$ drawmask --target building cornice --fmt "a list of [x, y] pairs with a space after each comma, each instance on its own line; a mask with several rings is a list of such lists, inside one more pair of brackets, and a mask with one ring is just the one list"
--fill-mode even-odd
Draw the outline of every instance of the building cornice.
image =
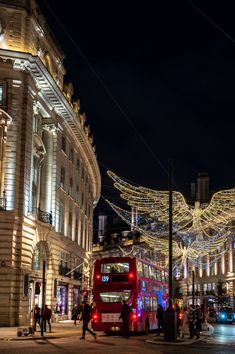
[[76, 139], [78, 144], [85, 155], [92, 176], [92, 180], [94, 195], [93, 193], [94, 204], [98, 203], [101, 187], [101, 180], [99, 168], [93, 148], [84, 130], [79, 121], [78, 113], [74, 112], [74, 111], [67, 99], [54, 80], [38, 56], [30, 55], [32, 54], [0, 49], [0, 57], [4, 60], [11, 60], [13, 63], [14, 70], [23, 70], [29, 72], [35, 83], [41, 97], [58, 115], [60, 115], [70, 129], [72, 134]]

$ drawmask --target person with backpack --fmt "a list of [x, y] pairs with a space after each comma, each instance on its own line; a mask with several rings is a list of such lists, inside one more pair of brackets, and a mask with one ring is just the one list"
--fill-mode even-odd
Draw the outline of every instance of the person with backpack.
[[119, 319], [122, 319], [123, 323], [123, 334], [124, 338], [129, 338], [130, 328], [130, 323], [131, 315], [132, 311], [130, 306], [127, 304], [126, 300], [123, 300], [123, 303], [121, 313]]
[[51, 325], [50, 321], [51, 321], [52, 312], [50, 308], [49, 309], [47, 305], [45, 305], [43, 320], [44, 320], [44, 330], [46, 333], [46, 323], [48, 323], [49, 329], [50, 333], [51, 331]]
[[88, 325], [91, 319], [91, 317], [92, 307], [85, 301], [83, 301], [82, 304], [82, 314], [80, 318], [83, 322], [82, 330], [83, 330], [81, 339], [85, 340], [85, 335], [87, 330], [90, 334], [94, 335], [93, 336], [95, 341], [96, 341], [96, 335], [92, 330], [88, 328]]

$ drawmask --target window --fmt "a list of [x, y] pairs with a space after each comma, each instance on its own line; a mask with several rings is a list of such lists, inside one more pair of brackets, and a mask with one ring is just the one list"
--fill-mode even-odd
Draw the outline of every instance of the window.
[[3, 103], [3, 85], [0, 85], [0, 105], [4, 104]]
[[64, 234], [64, 208], [63, 204], [60, 204], [59, 207], [59, 222], [58, 231], [63, 234]]
[[66, 154], [66, 139], [63, 135], [62, 138], [61, 146], [62, 152], [63, 150]]
[[103, 302], [122, 302], [124, 300], [128, 300], [130, 296], [130, 290], [124, 290], [124, 291], [106, 292], [102, 292], [100, 293], [100, 297]]
[[73, 149], [70, 149], [70, 154], [69, 159], [70, 159], [73, 164], [74, 162], [74, 153]]
[[68, 228], [68, 236], [71, 240], [72, 238], [72, 213], [73, 212], [69, 211], [69, 215]]
[[75, 240], [77, 243], [78, 239], [78, 218], [77, 216], [75, 223]]
[[151, 303], [150, 296], [144, 296], [143, 299], [143, 309], [146, 311], [150, 311], [151, 309]]
[[76, 169], [79, 173], [80, 169], [80, 161], [81, 160], [77, 159], [76, 168]]
[[122, 273], [129, 272], [129, 263], [124, 263], [118, 262], [120, 263], [107, 263], [101, 264], [101, 273]]
[[60, 187], [64, 189], [65, 185], [65, 168], [63, 167], [61, 167], [60, 182]]
[[6, 84], [4, 82], [0, 82], [0, 106], [4, 106], [6, 102]]
[[79, 188], [77, 184], [76, 191], [76, 199], [75, 197], [77, 203], [78, 201], [79, 203]]
[[73, 196], [73, 180], [74, 179], [70, 178], [69, 192], [69, 195], [72, 196]]
[[149, 270], [148, 265], [144, 264], [143, 264], [143, 276], [146, 278], [150, 277], [149, 276]]

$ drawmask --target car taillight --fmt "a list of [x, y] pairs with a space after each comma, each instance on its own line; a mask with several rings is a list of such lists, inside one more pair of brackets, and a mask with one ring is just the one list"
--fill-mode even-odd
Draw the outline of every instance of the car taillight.
[[134, 274], [133, 273], [129, 273], [129, 279], [133, 279], [134, 278]]

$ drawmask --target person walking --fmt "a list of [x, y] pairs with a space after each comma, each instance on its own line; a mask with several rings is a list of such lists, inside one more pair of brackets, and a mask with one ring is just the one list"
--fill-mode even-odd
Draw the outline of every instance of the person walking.
[[78, 305], [76, 304], [75, 304], [72, 310], [72, 320], [74, 321], [74, 325], [76, 325], [77, 318], [79, 313]]
[[187, 334], [189, 332], [188, 317], [188, 311], [187, 307], [184, 307], [182, 313], [182, 319], [181, 334], [181, 338], [184, 338], [185, 334]]
[[180, 331], [179, 329], [180, 325], [180, 320], [181, 322], [180, 315], [181, 311], [179, 305], [176, 303], [175, 302], [174, 307], [176, 314], [176, 322], [177, 336], [180, 336]]
[[156, 317], [158, 322], [158, 330], [157, 335], [159, 336], [162, 329], [163, 332], [163, 321], [164, 311], [162, 305], [158, 304]]
[[80, 318], [83, 322], [82, 331], [82, 336], [83, 337], [79, 338], [85, 340], [86, 331], [93, 335], [95, 342], [97, 338], [95, 333], [90, 329], [89, 330], [88, 325], [91, 319], [91, 312], [92, 310], [90, 305], [85, 301], [83, 301], [82, 304], [82, 314]]
[[195, 316], [195, 323], [197, 339], [200, 337], [200, 333], [202, 330], [202, 313], [201, 309], [199, 305], [196, 305]]
[[49, 327], [49, 331], [52, 332], [51, 329], [51, 325], [50, 321], [51, 321], [52, 312], [50, 308], [49, 309], [47, 305], [45, 305], [44, 314], [44, 330], [46, 333], [46, 323], [47, 323]]
[[39, 304], [35, 304], [34, 311], [33, 309], [34, 321], [34, 330], [36, 333], [37, 329], [37, 323], [39, 326], [41, 331], [41, 317], [42, 313], [41, 308], [37, 305]]
[[119, 319], [122, 319], [123, 323], [123, 335], [125, 338], [129, 338], [130, 334], [130, 319], [132, 311], [130, 307], [127, 303], [126, 300], [123, 300], [123, 303], [121, 313], [119, 317]]
[[189, 305], [189, 311], [188, 315], [189, 325], [189, 329], [190, 337], [188, 338], [192, 339], [194, 337], [195, 333], [195, 310], [193, 306], [194, 305]]

